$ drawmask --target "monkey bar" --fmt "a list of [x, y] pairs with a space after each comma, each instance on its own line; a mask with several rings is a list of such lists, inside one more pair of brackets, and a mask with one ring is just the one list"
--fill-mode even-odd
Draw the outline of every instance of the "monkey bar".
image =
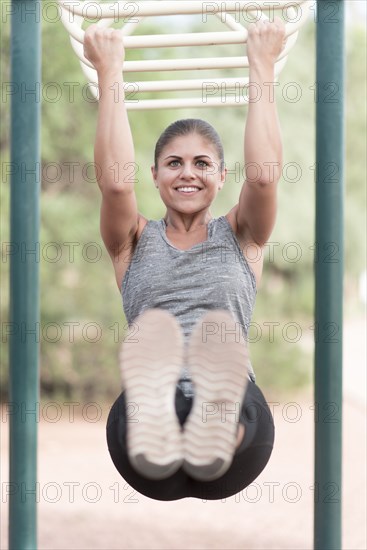
[[[81, 63], [82, 69], [91, 86], [92, 93], [98, 100], [99, 94], [97, 73], [91, 63], [84, 57], [83, 46], [85, 32], [82, 27], [86, 19], [98, 20], [97, 24], [102, 27], [108, 27], [117, 22], [121, 23], [125, 50], [153, 48], [177, 48], [185, 46], [213, 46], [246, 44], [249, 32], [244, 24], [261, 19], [266, 21], [273, 17], [276, 12], [281, 14], [286, 24], [286, 44], [275, 66], [275, 78], [279, 75], [285, 64], [289, 53], [297, 39], [299, 30], [309, 18], [311, 6], [315, 3], [310, 0], [286, 0], [252, 2], [240, 0], [236, 1], [204, 2], [196, 0], [176, 1], [160, 1], [142, 0], [133, 3], [120, 1], [100, 4], [88, 0], [82, 1], [59, 0], [61, 19], [70, 36], [72, 46]], [[236, 78], [197, 79], [190, 77], [185, 79], [137, 82], [132, 80], [125, 81], [124, 86], [128, 97], [126, 103], [128, 109], [133, 110], [214, 106], [239, 106], [249, 102], [246, 90], [249, 80], [242, 75]], [[196, 71], [231, 69], [247, 69], [249, 65], [245, 51], [243, 56], [202, 57], [187, 59], [157, 59], [125, 60], [123, 67], [124, 74], [139, 72]], [[208, 16], [216, 16], [229, 30], [225, 31], [131, 36], [143, 19], [150, 16], [195, 15], [201, 15], [203, 23], [208, 23]], [[195, 91], [202, 93], [190, 98], [185, 97], [141, 99], [137, 94], [149, 92]], [[214, 97], [215, 92], [220, 92], [218, 97]], [[231, 97], [235, 91], [237, 97]], [[264, 13], [269, 10], [269, 17]]]

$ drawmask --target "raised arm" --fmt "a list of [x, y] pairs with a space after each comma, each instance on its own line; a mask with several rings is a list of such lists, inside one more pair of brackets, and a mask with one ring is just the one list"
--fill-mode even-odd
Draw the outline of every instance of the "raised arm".
[[247, 241], [251, 241], [259, 245], [263, 246], [269, 238], [275, 223], [277, 202], [276, 194], [278, 181], [282, 171], [282, 145], [278, 118], [274, 94], [274, 69], [275, 63], [284, 45], [284, 24], [280, 18], [276, 18], [273, 24], [260, 21], [250, 26], [247, 47], [249, 63], [249, 104], [245, 130], [244, 151], [246, 171], [246, 180], [242, 188], [236, 213], [237, 225], [237, 232]]
[[121, 31], [112, 29], [103, 29], [92, 24], [86, 31], [84, 45], [85, 56], [92, 62], [98, 74], [100, 95], [96, 136], [95, 143], [95, 162], [97, 166], [96, 175], [102, 195], [101, 218], [101, 234], [107, 249], [113, 259], [119, 256], [121, 250], [125, 249], [133, 239], [137, 231], [138, 221], [138, 214], [134, 186], [135, 162], [134, 147], [124, 99], [122, 71], [124, 56], [123, 40]]

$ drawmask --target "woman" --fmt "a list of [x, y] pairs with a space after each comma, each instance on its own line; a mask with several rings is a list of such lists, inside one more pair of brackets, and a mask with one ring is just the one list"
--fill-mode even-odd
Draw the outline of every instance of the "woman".
[[[270, 458], [274, 437], [273, 419], [262, 392], [257, 386], [246, 348], [246, 336], [262, 271], [262, 251], [273, 229], [276, 213], [276, 188], [281, 173], [282, 149], [278, 119], [271, 88], [274, 78], [274, 65], [284, 45], [284, 23], [278, 18], [272, 23], [258, 22], [250, 26], [247, 46], [250, 74], [249, 101], [244, 144], [247, 173], [237, 204], [224, 216], [213, 220], [209, 207], [224, 184], [226, 173], [221, 142], [215, 130], [203, 121], [194, 119], [180, 120], [169, 126], [157, 141], [152, 177], [166, 208], [165, 218], [158, 221], [148, 220], [138, 212], [131, 174], [134, 150], [124, 99], [122, 74], [124, 53], [121, 31], [90, 26], [85, 35], [85, 55], [94, 65], [98, 73], [101, 94], [95, 148], [95, 160], [99, 168], [98, 182], [102, 193], [101, 234], [114, 266], [117, 284], [122, 293], [125, 314], [131, 329], [122, 346], [121, 365], [124, 390], [111, 409], [107, 425], [108, 446], [114, 464], [126, 481], [144, 495], [161, 500], [174, 500], [186, 497], [221, 499], [239, 492], [259, 475]], [[114, 178], [116, 165], [119, 169], [118, 177]]]

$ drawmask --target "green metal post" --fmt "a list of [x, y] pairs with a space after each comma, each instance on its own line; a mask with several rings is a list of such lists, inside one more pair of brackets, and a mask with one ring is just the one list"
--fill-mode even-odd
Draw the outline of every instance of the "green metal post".
[[11, 7], [11, 78], [12, 82], [11, 127], [11, 217], [10, 274], [10, 392], [9, 412], [10, 426], [10, 476], [9, 499], [9, 550], [34, 550], [37, 546], [36, 508], [38, 499], [36, 486], [37, 452], [38, 394], [39, 324], [39, 173], [40, 149], [39, 145], [41, 66], [41, 4], [36, 0], [13, 0]]
[[314, 548], [318, 550], [341, 550], [342, 440], [342, 349], [343, 281], [343, 178], [344, 122], [343, 118], [344, 78], [344, 0], [325, 1], [319, 0], [317, 6], [317, 97], [316, 111], [317, 115], [316, 156], [317, 175], [316, 182], [316, 251], [315, 265], [316, 287], [315, 312], [315, 403], [316, 407], [315, 426], [315, 493]]

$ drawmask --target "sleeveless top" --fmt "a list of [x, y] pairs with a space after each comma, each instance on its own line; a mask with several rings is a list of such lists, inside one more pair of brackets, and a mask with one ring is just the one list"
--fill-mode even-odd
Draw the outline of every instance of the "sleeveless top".
[[[219, 309], [229, 310], [238, 322], [239, 337], [246, 339], [256, 298], [256, 283], [254, 274], [243, 254], [238, 240], [225, 216], [210, 220], [207, 227], [208, 236], [206, 241], [197, 244], [187, 250], [181, 250], [172, 245], [167, 237], [165, 220], [149, 220], [143, 230], [137, 244], [129, 266], [123, 278], [121, 290], [125, 315], [129, 326], [145, 309], [158, 308], [167, 310], [175, 316], [181, 326], [186, 343], [195, 324], [208, 310]], [[193, 388], [188, 371], [184, 365], [178, 385], [187, 397], [193, 396]], [[247, 366], [249, 378], [255, 382], [254, 372], [250, 362]]]

